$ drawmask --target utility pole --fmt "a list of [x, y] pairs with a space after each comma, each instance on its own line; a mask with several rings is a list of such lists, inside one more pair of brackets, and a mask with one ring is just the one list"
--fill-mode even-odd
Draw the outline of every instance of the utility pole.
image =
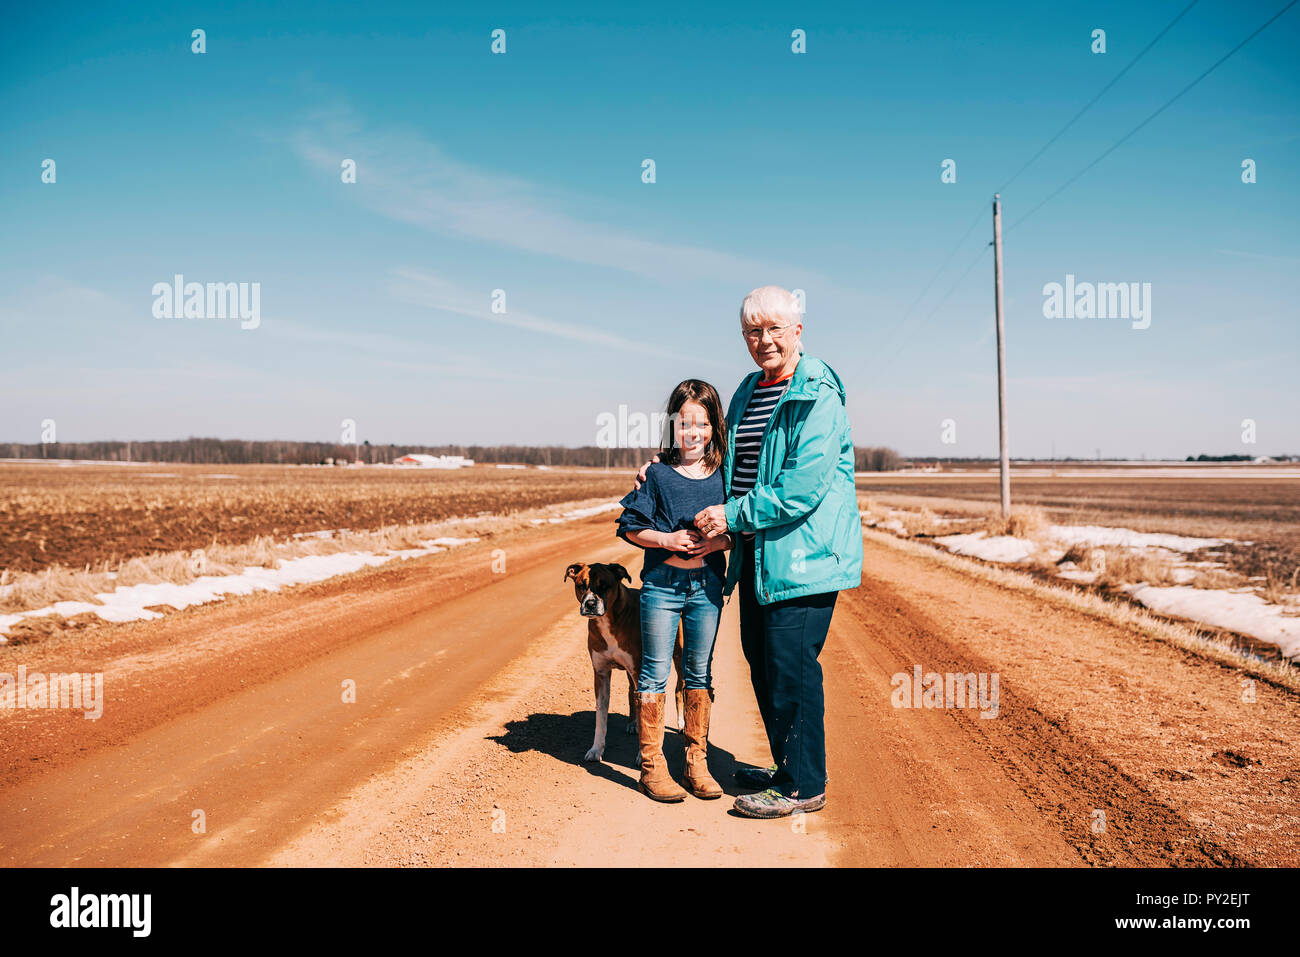
[[1003, 297], [1002, 237], [1000, 195], [995, 193], [993, 204], [993, 230], [998, 388], [999, 435], [1000, 453], [1000, 491], [1001, 513], [1004, 519], [1010, 516], [1009, 452], [1007, 423]]

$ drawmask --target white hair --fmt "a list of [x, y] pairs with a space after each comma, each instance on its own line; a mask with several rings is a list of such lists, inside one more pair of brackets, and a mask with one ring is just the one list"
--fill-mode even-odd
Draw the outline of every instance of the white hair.
[[743, 300], [740, 310], [741, 323], [752, 324], [762, 317], [778, 320], [791, 325], [801, 323], [803, 318], [800, 311], [797, 297], [783, 287], [772, 285], [768, 285], [752, 290]]

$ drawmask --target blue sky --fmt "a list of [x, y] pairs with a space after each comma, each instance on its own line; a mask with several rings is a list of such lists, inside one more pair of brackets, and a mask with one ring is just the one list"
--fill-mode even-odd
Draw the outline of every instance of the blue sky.
[[[539, 16], [536, 5], [316, 4], [96, 5], [7, 8], [0, 38], [0, 331], [6, 348], [0, 441], [39, 442], [42, 419], [54, 419], [61, 441], [210, 436], [336, 440], [345, 417], [372, 443], [593, 443], [601, 412], [657, 410], [680, 378], [705, 377], [727, 398], [752, 367], [735, 313], [747, 290], [769, 282], [806, 290], [805, 347], [834, 366], [847, 384], [855, 442], [916, 454], [992, 455], [997, 443], [989, 200], [995, 190], [1186, 5], [1177, 3], [845, 5], [578, 7]], [[1017, 456], [1300, 452], [1300, 108], [1300, 7], [1290, 11], [1023, 225], [1019, 218], [1284, 5], [1200, 0], [1118, 84], [1003, 194], [1011, 452]], [[189, 281], [261, 283], [261, 326], [243, 331], [235, 320], [154, 318], [152, 288], [179, 272]], [[1069, 274], [1081, 281], [1152, 283], [1151, 327], [1137, 331], [1127, 319], [1044, 319], [1042, 287]], [[492, 29], [506, 30], [507, 53], [490, 54]], [[492, 289], [506, 290], [507, 314], [490, 312]], [[1258, 183], [1241, 183], [1242, 159], [1256, 160]], [[1241, 421], [1257, 422], [1258, 444], [1241, 443]], [[357, 161], [357, 183], [340, 182], [342, 159]], [[207, 53], [190, 52], [192, 29], [206, 30]], [[1107, 53], [1090, 52], [1092, 29], [1106, 30]], [[942, 420], [956, 420], [957, 444], [940, 442]], [[807, 54], [791, 53], [793, 29], [807, 31]], [[57, 161], [57, 183], [41, 183], [43, 159]], [[956, 160], [957, 183], [939, 181], [943, 160]], [[642, 159], [655, 160], [657, 183], [641, 182]]]

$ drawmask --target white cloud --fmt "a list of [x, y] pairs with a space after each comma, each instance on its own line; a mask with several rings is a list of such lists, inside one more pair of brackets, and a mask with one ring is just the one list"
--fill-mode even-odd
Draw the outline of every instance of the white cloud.
[[413, 133], [365, 130], [348, 109], [336, 109], [316, 113], [310, 126], [299, 129], [292, 137], [292, 146], [303, 160], [331, 177], [338, 177], [342, 158], [357, 160], [358, 172], [357, 199], [378, 214], [440, 234], [462, 237], [579, 263], [612, 268], [663, 280], [705, 279], [732, 282], [751, 288], [770, 276], [790, 273], [790, 269], [698, 246], [646, 239], [627, 229], [605, 225], [571, 216], [544, 197], [542, 187], [518, 177], [480, 170], [451, 158], [438, 146]]
[[395, 269], [388, 291], [396, 301], [521, 329], [534, 333], [577, 342], [588, 348], [606, 348], [686, 362], [716, 365], [716, 361], [687, 353], [678, 353], [596, 328], [550, 319], [510, 306], [506, 313], [493, 313], [484, 294], [473, 295], [440, 276], [418, 269]]

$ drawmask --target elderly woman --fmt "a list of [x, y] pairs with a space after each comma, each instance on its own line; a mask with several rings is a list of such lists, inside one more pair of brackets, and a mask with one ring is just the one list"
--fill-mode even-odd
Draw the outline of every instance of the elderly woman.
[[764, 286], [747, 294], [740, 309], [741, 331], [758, 370], [745, 378], [734, 393], [726, 417], [728, 439], [723, 471], [728, 501], [698, 512], [694, 524], [709, 539], [730, 532], [735, 544], [724, 587], [725, 596], [740, 584], [740, 638], [775, 765], [737, 771], [737, 781], [759, 792], [737, 797], [734, 810], [749, 817], [769, 818], [824, 808], [826, 784], [823, 681], [819, 660], [839, 590], [861, 584], [862, 536], [854, 480], [854, 454], [842, 381], [826, 363], [801, 351], [802, 321], [796, 298], [782, 287]]

